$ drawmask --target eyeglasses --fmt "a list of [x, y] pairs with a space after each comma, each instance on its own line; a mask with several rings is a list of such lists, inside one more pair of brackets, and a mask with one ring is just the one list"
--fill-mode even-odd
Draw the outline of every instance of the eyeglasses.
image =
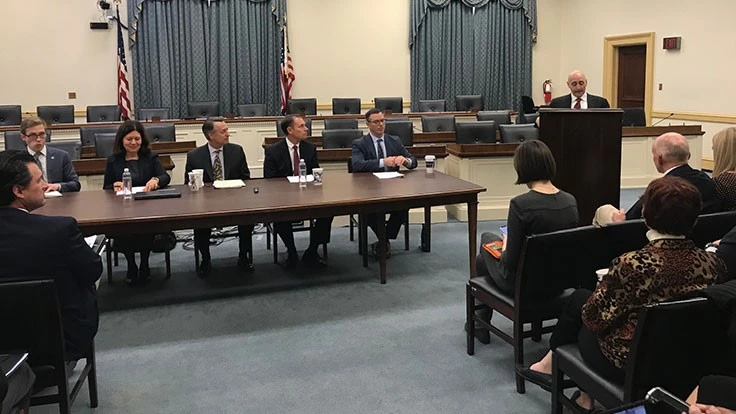
[[369, 123], [376, 124], [376, 125], [385, 123], [386, 122], [385, 119], [381, 119], [379, 120], [375, 120], [369, 121]]
[[40, 133], [35, 133], [27, 134], [29, 135], [23, 134], [23, 135], [31, 139], [32, 140], [36, 140], [41, 139], [45, 140], [47, 135], [45, 134], [47, 133], [44, 132]]

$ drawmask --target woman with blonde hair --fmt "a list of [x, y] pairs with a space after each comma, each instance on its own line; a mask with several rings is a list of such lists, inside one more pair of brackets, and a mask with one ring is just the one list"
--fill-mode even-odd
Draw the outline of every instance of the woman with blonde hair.
[[712, 142], [712, 146], [714, 158], [714, 167], [712, 176], [719, 196], [724, 201], [724, 210], [732, 210], [736, 209], [736, 127], [730, 127], [717, 132], [713, 137]]

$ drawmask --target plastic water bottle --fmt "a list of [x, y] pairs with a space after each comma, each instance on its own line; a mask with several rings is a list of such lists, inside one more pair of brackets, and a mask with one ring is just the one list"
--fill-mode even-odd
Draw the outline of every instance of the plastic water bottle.
[[307, 183], [307, 167], [305, 162], [304, 159], [300, 159], [299, 168], [299, 186], [302, 187], [306, 187]]
[[124, 200], [128, 200], [132, 199], [132, 179], [131, 174], [128, 168], [125, 168], [122, 177], [123, 196]]

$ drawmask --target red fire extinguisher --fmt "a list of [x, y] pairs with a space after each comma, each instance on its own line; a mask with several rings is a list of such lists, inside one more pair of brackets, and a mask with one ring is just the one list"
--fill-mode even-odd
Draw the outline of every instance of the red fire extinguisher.
[[551, 102], [552, 98], [552, 85], [551, 80], [547, 79], [548, 80], [545, 80], [543, 84], [543, 88], [544, 98], [545, 104], [549, 104]]

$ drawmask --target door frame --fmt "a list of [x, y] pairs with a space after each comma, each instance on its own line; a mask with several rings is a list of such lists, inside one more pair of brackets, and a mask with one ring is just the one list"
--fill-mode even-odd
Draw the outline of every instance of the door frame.
[[641, 45], [646, 45], [646, 57], [644, 109], [646, 116], [647, 125], [651, 125], [652, 106], [654, 85], [653, 78], [654, 54], [655, 32], [646, 32], [642, 33], [608, 36], [604, 37], [603, 87], [603, 96], [608, 99], [612, 106], [616, 104], [618, 91], [618, 73], [619, 47]]

